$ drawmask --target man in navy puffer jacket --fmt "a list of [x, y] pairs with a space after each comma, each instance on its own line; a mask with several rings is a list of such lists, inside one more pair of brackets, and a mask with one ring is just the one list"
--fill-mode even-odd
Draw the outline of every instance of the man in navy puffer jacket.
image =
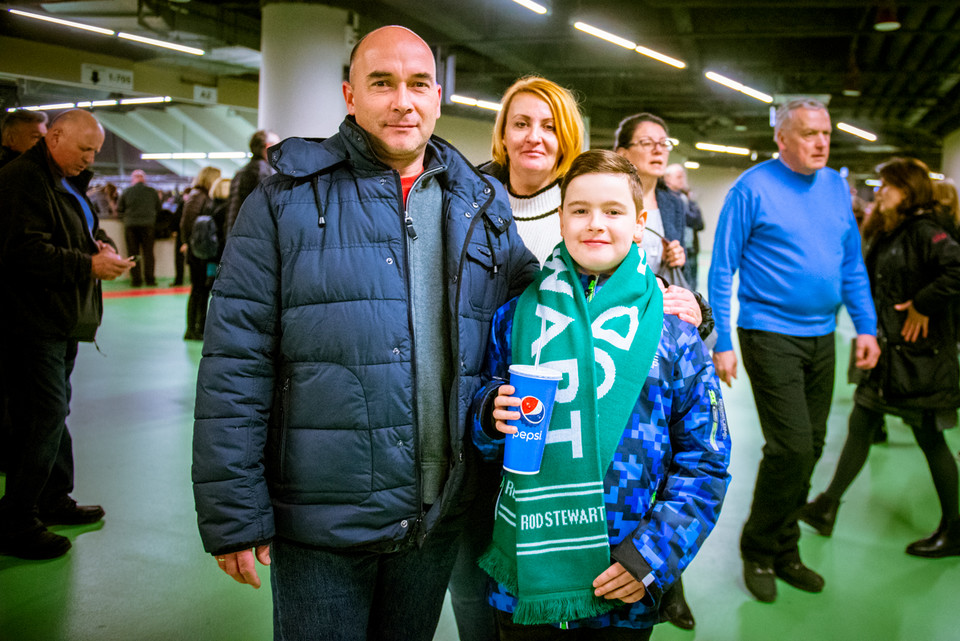
[[290, 138], [269, 151], [277, 174], [260, 185], [244, 203], [225, 250], [206, 325], [195, 416], [193, 475], [198, 520], [205, 548], [236, 581], [260, 586], [253, 557], [271, 565], [276, 639], [432, 639], [472, 490], [475, 465], [464, 431], [469, 404], [477, 389], [491, 318], [498, 307], [522, 291], [538, 269], [516, 232], [505, 191], [470, 165], [454, 148], [432, 134], [441, 102], [431, 50], [417, 35], [402, 27], [384, 27], [364, 37], [351, 55], [350, 80], [343, 85], [349, 115], [335, 135], [325, 141]]

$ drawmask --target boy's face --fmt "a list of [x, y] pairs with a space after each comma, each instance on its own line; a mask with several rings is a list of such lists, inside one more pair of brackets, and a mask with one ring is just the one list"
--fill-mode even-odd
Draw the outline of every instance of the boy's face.
[[561, 233], [568, 251], [583, 273], [594, 275], [604, 275], [612, 273], [624, 259], [634, 243], [641, 240], [647, 212], [638, 214], [626, 175], [593, 173], [577, 176], [568, 185], [560, 213]]

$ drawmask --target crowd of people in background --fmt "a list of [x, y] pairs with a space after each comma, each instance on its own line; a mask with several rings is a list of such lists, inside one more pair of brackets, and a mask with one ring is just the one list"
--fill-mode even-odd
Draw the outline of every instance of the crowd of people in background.
[[[698, 292], [699, 237], [706, 223], [683, 165], [669, 163], [674, 144], [662, 117], [641, 111], [621, 120], [610, 151], [585, 151], [585, 127], [574, 93], [543, 77], [524, 76], [507, 89], [494, 125], [490, 161], [476, 168], [433, 131], [441, 100], [431, 48], [405, 27], [384, 27], [357, 43], [343, 89], [348, 115], [335, 135], [321, 141], [257, 131], [248, 142], [252, 159], [231, 177], [207, 165], [182, 194], [159, 192], [139, 168], [121, 190], [109, 182], [88, 190], [92, 164], [105, 136], [94, 115], [77, 108], [48, 121], [42, 112], [13, 112], [3, 121], [0, 181], [0, 258], [24, 275], [3, 285], [15, 311], [4, 318], [2, 453], [8, 453], [6, 491], [0, 502], [0, 553], [34, 559], [61, 557], [71, 542], [47, 529], [54, 523], [96, 523], [105, 511], [73, 501], [73, 458], [67, 417], [77, 342], [94, 340], [102, 311], [101, 282], [129, 274], [131, 287], [157, 287], [155, 240], [172, 236], [177, 287], [189, 280], [184, 340], [204, 342], [196, 402], [193, 479], [201, 538], [220, 569], [240, 583], [260, 587], [255, 561], [272, 565], [276, 638], [338, 638], [347, 625], [369, 639], [401, 628], [409, 639], [431, 639], [448, 588], [462, 640], [554, 639], [559, 628], [580, 628], [588, 639], [648, 638], [657, 622], [696, 627], [680, 578], [717, 521], [727, 489], [730, 444], [719, 386], [738, 378], [733, 323], [765, 440], [752, 500], [739, 543], [745, 588], [761, 603], [777, 600], [777, 578], [801, 590], [820, 593], [826, 581], [800, 559], [801, 521], [830, 537], [841, 503], [891, 414], [908, 423], [928, 464], [942, 513], [935, 532], [906, 546], [907, 554], [931, 558], [960, 555], [958, 465], [942, 434], [956, 425], [960, 398], [957, 313], [960, 307], [960, 208], [956, 188], [916, 159], [894, 158], [877, 168], [881, 183], [872, 202], [863, 202], [828, 164], [832, 121], [825, 105], [813, 99], [792, 100], [778, 107], [774, 135], [780, 156], [747, 169], [733, 184], [719, 213], [705, 297]], [[542, 478], [504, 476], [499, 456], [518, 402], [505, 380], [509, 363], [527, 363], [542, 350], [554, 364], [574, 362], [563, 402], [574, 408], [563, 428], [567, 460], [553, 459]], [[525, 499], [572, 481], [595, 489], [589, 508], [617, 516], [589, 531], [596, 544], [562, 557], [569, 573], [526, 559], [524, 547], [551, 546], [550, 540], [521, 542], [517, 524]], [[855, 326], [850, 374], [858, 381], [845, 444], [829, 487], [811, 499], [812, 473], [823, 452], [834, 386], [837, 311], [845, 305]], [[98, 220], [121, 218], [127, 252], [121, 256]], [[629, 318], [622, 335], [603, 324], [620, 315]], [[605, 431], [597, 407], [618, 419]], [[735, 281], [740, 317], [730, 314]]]

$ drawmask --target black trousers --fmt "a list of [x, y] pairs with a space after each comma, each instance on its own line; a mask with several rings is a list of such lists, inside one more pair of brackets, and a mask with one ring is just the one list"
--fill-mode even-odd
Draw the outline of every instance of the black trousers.
[[155, 285], [155, 258], [154, 253], [155, 231], [153, 226], [125, 226], [125, 240], [129, 255], [141, 255], [141, 261], [130, 270], [132, 286], [140, 286], [144, 281], [148, 285]]
[[197, 258], [191, 254], [187, 258], [191, 283], [191, 289], [188, 300], [187, 311], [187, 323], [186, 336], [192, 338], [202, 338], [205, 324], [210, 292], [213, 279], [207, 275], [209, 261]]
[[0, 500], [0, 530], [9, 535], [33, 528], [39, 510], [55, 508], [62, 504], [73, 489], [74, 467], [71, 436], [65, 423], [72, 391], [70, 381], [77, 353], [77, 342], [73, 340], [41, 339], [7, 337], [4, 347], [11, 362], [17, 363], [16, 376], [8, 377], [10, 411], [13, 422], [11, 445], [14, 453], [7, 476], [5, 494]]
[[740, 543], [742, 556], [746, 560], [772, 565], [799, 559], [798, 544], [800, 533], [797, 518], [799, 509], [806, 503], [812, 472], [823, 451], [835, 373], [835, 343], [833, 334], [816, 337], [795, 337], [771, 332], [742, 329], [738, 331], [744, 367], [749, 375], [765, 443], [758, 472], [750, 514], [743, 529]]

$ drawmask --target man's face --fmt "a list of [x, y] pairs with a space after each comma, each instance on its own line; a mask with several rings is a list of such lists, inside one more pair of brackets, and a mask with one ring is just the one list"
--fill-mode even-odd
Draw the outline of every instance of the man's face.
[[65, 126], [55, 128], [47, 135], [47, 141], [51, 156], [65, 176], [77, 176], [86, 169], [94, 162], [95, 154], [99, 152], [104, 140], [104, 132], [95, 122], [91, 123], [81, 122], [71, 123]]
[[676, 191], [685, 191], [687, 188], [687, 177], [685, 171], [676, 169], [674, 169], [664, 174], [664, 181], [669, 189]]
[[575, 177], [567, 186], [560, 214], [561, 234], [569, 254], [585, 274], [597, 275], [609, 274], [616, 270], [634, 244], [641, 240], [647, 212], [638, 214], [626, 174], [589, 173]]
[[435, 64], [432, 53], [423, 41], [410, 31], [397, 27], [387, 27], [370, 34], [357, 51], [351, 68], [350, 81], [342, 85], [348, 113], [356, 117], [356, 123], [372, 136], [375, 154], [384, 162], [404, 175], [417, 172], [421, 169], [424, 151], [440, 113], [441, 87], [435, 82]]
[[20, 122], [12, 128], [7, 146], [19, 153], [23, 153], [31, 148], [48, 132], [45, 123], [41, 122]]
[[810, 175], [826, 166], [829, 156], [831, 125], [829, 114], [825, 110], [801, 108], [793, 111], [789, 122], [775, 135], [780, 152], [780, 157], [789, 168], [798, 173]]
[[669, 161], [670, 150], [666, 148], [669, 144], [666, 131], [662, 126], [654, 122], [644, 121], [639, 124], [634, 131], [629, 146], [618, 149], [617, 153], [630, 160], [642, 178], [659, 178], [663, 176]]

